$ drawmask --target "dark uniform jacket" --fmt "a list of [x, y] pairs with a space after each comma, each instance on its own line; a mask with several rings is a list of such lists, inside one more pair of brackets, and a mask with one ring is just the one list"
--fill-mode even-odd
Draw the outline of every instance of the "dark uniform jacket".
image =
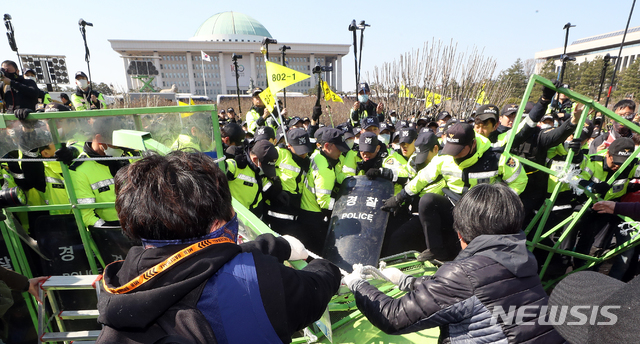
[[5, 104], [6, 111], [10, 113], [19, 108], [27, 108], [35, 111], [35, 109], [38, 99], [39, 90], [35, 81], [23, 78], [24, 77], [18, 75], [16, 79], [11, 80], [10, 85], [5, 85], [5, 88], [3, 92], [3, 96]]

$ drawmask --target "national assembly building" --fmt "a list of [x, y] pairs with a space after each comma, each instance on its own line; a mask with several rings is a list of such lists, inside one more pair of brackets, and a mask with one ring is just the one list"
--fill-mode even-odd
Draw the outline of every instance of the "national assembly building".
[[[151, 61], [158, 72], [151, 84], [157, 89], [168, 89], [175, 85], [177, 92], [209, 97], [214, 100], [217, 95], [236, 94], [236, 78], [232, 55], [242, 55], [242, 59], [238, 59], [239, 86], [242, 93], [253, 87], [266, 87], [266, 72], [263, 54], [261, 52], [262, 42], [265, 37], [273, 38], [267, 29], [256, 20], [244, 14], [236, 12], [223, 12], [214, 15], [205, 21], [196, 31], [194, 36], [186, 40], [109, 40], [111, 48], [122, 56], [128, 89], [136, 90], [143, 86], [142, 82], [127, 71], [132, 61]], [[282, 65], [280, 48], [285, 45], [292, 49], [286, 51], [286, 67], [311, 75], [315, 65], [334, 67], [332, 72], [324, 72], [323, 79], [336, 91], [342, 91], [342, 57], [349, 53], [350, 44], [291, 43], [278, 41], [278, 44], [269, 44], [269, 60]], [[286, 88], [291, 92], [305, 92], [314, 86], [313, 77]], [[206, 54], [205, 58], [211, 61], [203, 61], [202, 51]]]

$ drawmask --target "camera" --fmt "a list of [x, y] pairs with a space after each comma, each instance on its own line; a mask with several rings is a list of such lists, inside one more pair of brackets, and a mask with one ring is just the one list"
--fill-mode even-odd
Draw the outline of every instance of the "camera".
[[355, 19], [353, 19], [348, 28], [349, 31], [356, 31], [357, 29], [357, 27]]
[[0, 79], [4, 78], [5, 76], [4, 71], [2, 70], [0, 70]]
[[262, 42], [262, 45], [273, 44], [277, 44], [277, 40], [276, 39], [268, 38], [270, 37], [265, 37]]
[[238, 55], [234, 53], [232, 55], [232, 60], [235, 61], [239, 59], [242, 59], [242, 55]]
[[318, 74], [324, 72], [329, 72], [333, 71], [333, 67], [331, 66], [321, 66], [317, 65], [313, 68], [312, 72]]
[[18, 187], [13, 187], [6, 190], [0, 191], [0, 208], [12, 207], [19, 206], [23, 206], [27, 204], [27, 196], [23, 190]]

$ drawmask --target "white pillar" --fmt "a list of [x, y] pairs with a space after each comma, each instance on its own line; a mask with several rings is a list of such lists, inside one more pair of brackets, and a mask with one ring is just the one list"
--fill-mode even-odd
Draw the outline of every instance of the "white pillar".
[[337, 92], [342, 92], [342, 60], [342, 56], [337, 56], [336, 61], [336, 66], [334, 67], [334, 71], [336, 74], [336, 84], [335, 88]]
[[133, 89], [132, 80], [132, 76], [128, 74], [127, 73], [128, 66], [129, 62], [127, 58], [125, 57], [121, 58], [123, 59], [124, 67], [126, 76], [127, 84], [127, 93], [128, 91]]
[[254, 85], [257, 85], [257, 73], [256, 66], [255, 53], [250, 53], [249, 57], [251, 61], [250, 65], [251, 67], [250, 78], [254, 81]]
[[187, 64], [188, 73], [189, 87], [189, 92], [193, 95], [195, 95], [195, 89], [194, 74], [192, 56], [191, 52], [187, 52], [186, 54]]
[[154, 57], [157, 57], [153, 59], [152, 59], [156, 69], [159, 72], [157, 76], [155, 76], [155, 80], [157, 81], [158, 88], [162, 89], [163, 88], [162, 83], [163, 82], [162, 73], [160, 66], [160, 60], [159, 55], [157, 51], [154, 52]]
[[221, 94], [225, 95], [227, 94], [226, 75], [226, 67], [227, 67], [224, 61], [223, 53], [219, 51], [219, 66], [220, 74], [221, 90]]

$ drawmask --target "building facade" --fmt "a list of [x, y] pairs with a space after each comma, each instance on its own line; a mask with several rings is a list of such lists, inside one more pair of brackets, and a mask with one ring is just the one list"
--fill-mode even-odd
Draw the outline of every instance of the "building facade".
[[[220, 94], [236, 94], [236, 77], [232, 54], [243, 55], [238, 61], [238, 83], [241, 94], [253, 87], [266, 87], [265, 57], [261, 52], [262, 42], [265, 37], [272, 38], [269, 32], [255, 19], [238, 12], [222, 12], [211, 17], [200, 26], [193, 37], [185, 41], [141, 40], [109, 40], [113, 50], [121, 55], [125, 73], [131, 61], [151, 61], [159, 72], [151, 84], [157, 89], [168, 89], [175, 85], [178, 92], [213, 98]], [[286, 50], [285, 65], [289, 68], [311, 75], [314, 66], [333, 66], [333, 72], [324, 72], [323, 77], [335, 91], [342, 91], [342, 57], [349, 53], [350, 44], [284, 43], [269, 44], [269, 60], [282, 65], [281, 48], [284, 44], [292, 49]], [[287, 92], [306, 92], [315, 85], [313, 77], [288, 87]], [[142, 86], [142, 82], [127, 73], [127, 85], [130, 90], [137, 90]], [[203, 61], [201, 52], [206, 53], [212, 62]]]
[[[594, 60], [597, 56], [604, 57], [607, 53], [613, 56], [617, 56], [624, 32], [624, 30], [622, 30], [580, 39], [567, 46], [567, 55], [576, 58], [576, 63], [580, 63]], [[621, 60], [618, 71], [619, 72], [623, 70], [633, 63], [635, 59], [640, 58], [640, 26], [628, 30], [621, 56]], [[536, 65], [535, 73], [539, 73], [543, 65], [549, 60], [555, 60], [556, 68], [558, 72], [562, 62], [560, 58], [563, 53], [563, 47], [551, 49], [535, 53]], [[615, 67], [615, 60], [610, 64]]]

